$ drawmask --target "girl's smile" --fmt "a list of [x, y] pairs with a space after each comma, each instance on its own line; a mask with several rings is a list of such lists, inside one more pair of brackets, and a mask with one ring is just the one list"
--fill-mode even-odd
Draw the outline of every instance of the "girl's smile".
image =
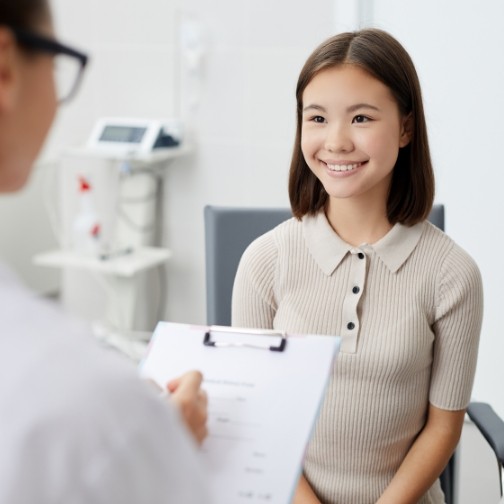
[[336, 174], [342, 175], [347, 173], [354, 172], [359, 168], [363, 166], [367, 161], [360, 162], [348, 161], [320, 161], [325, 164], [331, 173], [332, 176]]

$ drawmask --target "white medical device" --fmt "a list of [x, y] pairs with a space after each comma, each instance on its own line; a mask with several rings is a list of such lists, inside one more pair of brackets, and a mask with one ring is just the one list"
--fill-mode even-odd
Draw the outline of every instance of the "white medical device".
[[87, 147], [92, 150], [115, 155], [123, 155], [128, 156], [143, 155], [151, 153], [156, 149], [180, 146], [182, 134], [180, 121], [174, 119], [168, 120], [123, 118], [101, 118], [96, 124], [88, 141]]

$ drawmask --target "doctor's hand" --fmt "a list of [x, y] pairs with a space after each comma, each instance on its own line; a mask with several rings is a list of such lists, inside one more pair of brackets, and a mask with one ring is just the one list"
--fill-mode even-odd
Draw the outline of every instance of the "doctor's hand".
[[170, 398], [179, 410], [185, 423], [196, 440], [198, 444], [202, 444], [208, 433], [207, 428], [207, 408], [208, 400], [206, 392], [200, 388], [203, 379], [202, 374], [198, 371], [190, 371], [171, 381], [166, 386], [169, 393], [170, 391]]

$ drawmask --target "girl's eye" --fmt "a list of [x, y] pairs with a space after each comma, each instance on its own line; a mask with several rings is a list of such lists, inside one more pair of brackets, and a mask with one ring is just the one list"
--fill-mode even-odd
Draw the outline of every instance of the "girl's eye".
[[362, 115], [358, 115], [354, 117], [352, 121], [354, 123], [359, 123], [357, 124], [364, 123], [370, 121], [370, 118], [366, 116]]
[[311, 120], [316, 123], [324, 123], [325, 121], [324, 117], [320, 116], [313, 116]]

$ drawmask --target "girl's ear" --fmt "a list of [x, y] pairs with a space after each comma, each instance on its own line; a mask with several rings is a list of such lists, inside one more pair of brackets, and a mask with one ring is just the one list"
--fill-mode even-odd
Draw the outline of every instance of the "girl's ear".
[[17, 87], [18, 83], [16, 62], [17, 60], [17, 44], [11, 31], [4, 27], [0, 27], [0, 114], [11, 109], [14, 103], [17, 92]]
[[400, 148], [407, 146], [410, 142], [413, 136], [414, 131], [413, 130], [413, 120], [412, 113], [411, 113], [401, 118], [402, 126], [400, 140]]

